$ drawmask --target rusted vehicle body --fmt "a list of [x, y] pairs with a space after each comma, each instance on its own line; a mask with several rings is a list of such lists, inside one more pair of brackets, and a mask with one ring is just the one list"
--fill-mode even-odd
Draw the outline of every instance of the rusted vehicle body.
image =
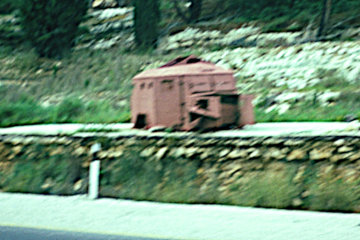
[[235, 80], [232, 71], [226, 70], [211, 63], [202, 60], [194, 56], [189, 56], [176, 59], [158, 68], [145, 71], [137, 75], [133, 79], [134, 86], [131, 101], [132, 121], [135, 125], [135, 128], [148, 128], [156, 126], [170, 127], [179, 130], [198, 130], [222, 128], [230, 126], [242, 126], [246, 124], [254, 124], [254, 119], [253, 108], [251, 103], [252, 95], [240, 95], [237, 93]]

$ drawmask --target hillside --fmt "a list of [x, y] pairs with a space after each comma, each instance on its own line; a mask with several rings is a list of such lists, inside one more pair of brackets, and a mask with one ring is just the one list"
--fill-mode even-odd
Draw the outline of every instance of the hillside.
[[312, 7], [308, 5], [283, 8], [280, 12], [272, 11], [277, 7], [260, 9], [254, 7], [240, 13], [229, 5], [219, 8], [215, 8], [219, 1], [204, 1], [201, 14], [198, 21], [190, 23], [183, 22], [172, 5], [162, 1], [163, 19], [161, 23], [162, 31], [157, 50], [146, 52], [140, 52], [135, 48], [132, 32], [132, 9], [123, 2], [124, 8], [89, 9], [88, 16], [81, 26], [86, 30], [79, 36], [71, 53], [61, 59], [53, 59], [39, 58], [31, 47], [24, 40], [15, 12], [0, 15], [0, 96], [2, 100], [0, 104], [0, 126], [50, 122], [120, 122], [129, 120], [129, 100], [131, 93], [131, 78], [137, 73], [148, 68], [156, 67], [180, 55], [194, 54], [223, 66], [234, 70], [237, 79], [239, 92], [254, 93], [257, 117], [257, 121], [350, 121], [360, 118], [360, 8], [354, 8], [358, 1], [352, 1], [340, 8], [334, 0], [331, 22], [328, 32], [322, 41], [314, 41], [318, 31], [321, 9], [319, 4]]

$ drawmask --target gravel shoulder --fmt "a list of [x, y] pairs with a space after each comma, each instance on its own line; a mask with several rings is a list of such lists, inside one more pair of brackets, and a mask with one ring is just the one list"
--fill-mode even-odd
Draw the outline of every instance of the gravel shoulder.
[[139, 202], [127, 200], [107, 199], [89, 200], [85, 195], [65, 197], [22, 194], [0, 193], [0, 225], [51, 229], [92, 233], [113, 234], [142, 237], [176, 239], [237, 240], [280, 240], [284, 239], [309, 240], [354, 240], [360, 238], [360, 214], [325, 213], [252, 208], [215, 205], [190, 205], [147, 202]]

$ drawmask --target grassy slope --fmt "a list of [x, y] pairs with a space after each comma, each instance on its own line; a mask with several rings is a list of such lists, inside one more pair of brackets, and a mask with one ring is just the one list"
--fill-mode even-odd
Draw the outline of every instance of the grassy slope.
[[[2, 100], [0, 104], [0, 126], [8, 126], [22, 124], [66, 122], [99, 122], [104, 123], [129, 121], [130, 114], [131, 78], [150, 64], [157, 66], [183, 53], [174, 53], [166, 55], [158, 55], [154, 53], [144, 53], [140, 54], [126, 53], [117, 48], [106, 51], [78, 51], [60, 61], [39, 59], [30, 51], [17, 51], [15, 55], [10, 58], [7, 52], [0, 55], [0, 61], [5, 62], [0, 68], [2, 82], [10, 82], [5, 80], [9, 80], [13, 85], [3, 85], [0, 89], [0, 95]], [[360, 118], [360, 99], [358, 94], [351, 94], [347, 92], [356, 86], [347, 85], [342, 88], [344, 92], [338, 102], [325, 107], [313, 102], [294, 103], [295, 108], [281, 115], [274, 113], [266, 114], [264, 106], [260, 104], [256, 109], [257, 122], [272, 121], [342, 121], [348, 115]], [[339, 90], [339, 84], [324, 84], [306, 90]], [[259, 91], [262, 89], [253, 89]]]
[[[186, 52], [182, 51], [169, 54], [161, 55], [152, 52], [144, 53], [125, 52], [122, 48], [113, 48], [109, 50], [99, 50], [95, 51], [85, 50], [75, 51], [60, 61], [45, 59], [39, 59], [33, 51], [21, 41], [14, 41], [20, 36], [13, 36], [10, 43], [2, 44], [0, 37], [0, 90], [0, 126], [8, 126], [22, 124], [57, 122], [120, 122], [129, 120], [130, 112], [131, 79], [134, 75], [150, 65], [157, 66], [180, 55], [185, 55], [191, 53], [196, 54], [197, 50]], [[360, 98], [355, 94], [343, 94], [340, 101], [327, 107], [311, 102], [298, 103], [295, 108], [281, 115], [275, 113], [265, 114], [263, 104], [256, 108], [257, 121], [342, 121], [347, 114], [360, 118]], [[306, 7], [301, 11], [286, 11], [277, 15], [265, 13], [270, 9], [265, 9], [255, 16], [255, 20], [263, 19], [264, 31], [282, 31], [290, 26], [294, 27], [295, 20], [301, 27], [315, 17], [314, 12], [319, 9]], [[239, 13], [235, 11], [230, 11], [216, 17], [213, 25], [206, 26], [207, 28], [218, 27], [225, 29], [239, 26], [253, 18], [250, 13]], [[161, 25], [165, 26], [176, 18], [170, 4], [162, 5], [165, 21]], [[335, 82], [329, 78], [332, 84], [324, 83], [307, 90], [339, 90], [338, 78]], [[351, 91], [356, 86], [348, 85], [339, 87], [341, 91]], [[343, 19], [345, 13], [334, 11], [334, 19]], [[217, 24], [216, 19], [227, 17], [231, 16], [228, 21]], [[261, 92], [267, 86], [254, 86], [261, 89], [249, 89], [254, 92]], [[204, 16], [211, 6], [205, 4]], [[354, 8], [346, 11], [354, 11]]]

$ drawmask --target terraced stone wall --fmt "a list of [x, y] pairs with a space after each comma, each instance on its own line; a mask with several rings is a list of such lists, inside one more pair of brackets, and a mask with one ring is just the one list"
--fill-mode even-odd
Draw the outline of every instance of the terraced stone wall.
[[88, 168], [92, 158], [89, 154], [90, 146], [96, 142], [101, 143], [102, 151], [97, 155], [101, 160], [101, 196], [172, 202], [233, 204], [237, 205], [336, 211], [360, 211], [360, 138], [347, 136], [295, 137], [209, 138], [198, 136], [184, 136], [173, 134], [162, 136], [151, 134], [147, 136], [126, 136], [107, 134], [83, 134], [71, 136], [0, 136], [0, 190], [12, 192], [27, 192], [51, 194], [82, 194], [87, 192]]

